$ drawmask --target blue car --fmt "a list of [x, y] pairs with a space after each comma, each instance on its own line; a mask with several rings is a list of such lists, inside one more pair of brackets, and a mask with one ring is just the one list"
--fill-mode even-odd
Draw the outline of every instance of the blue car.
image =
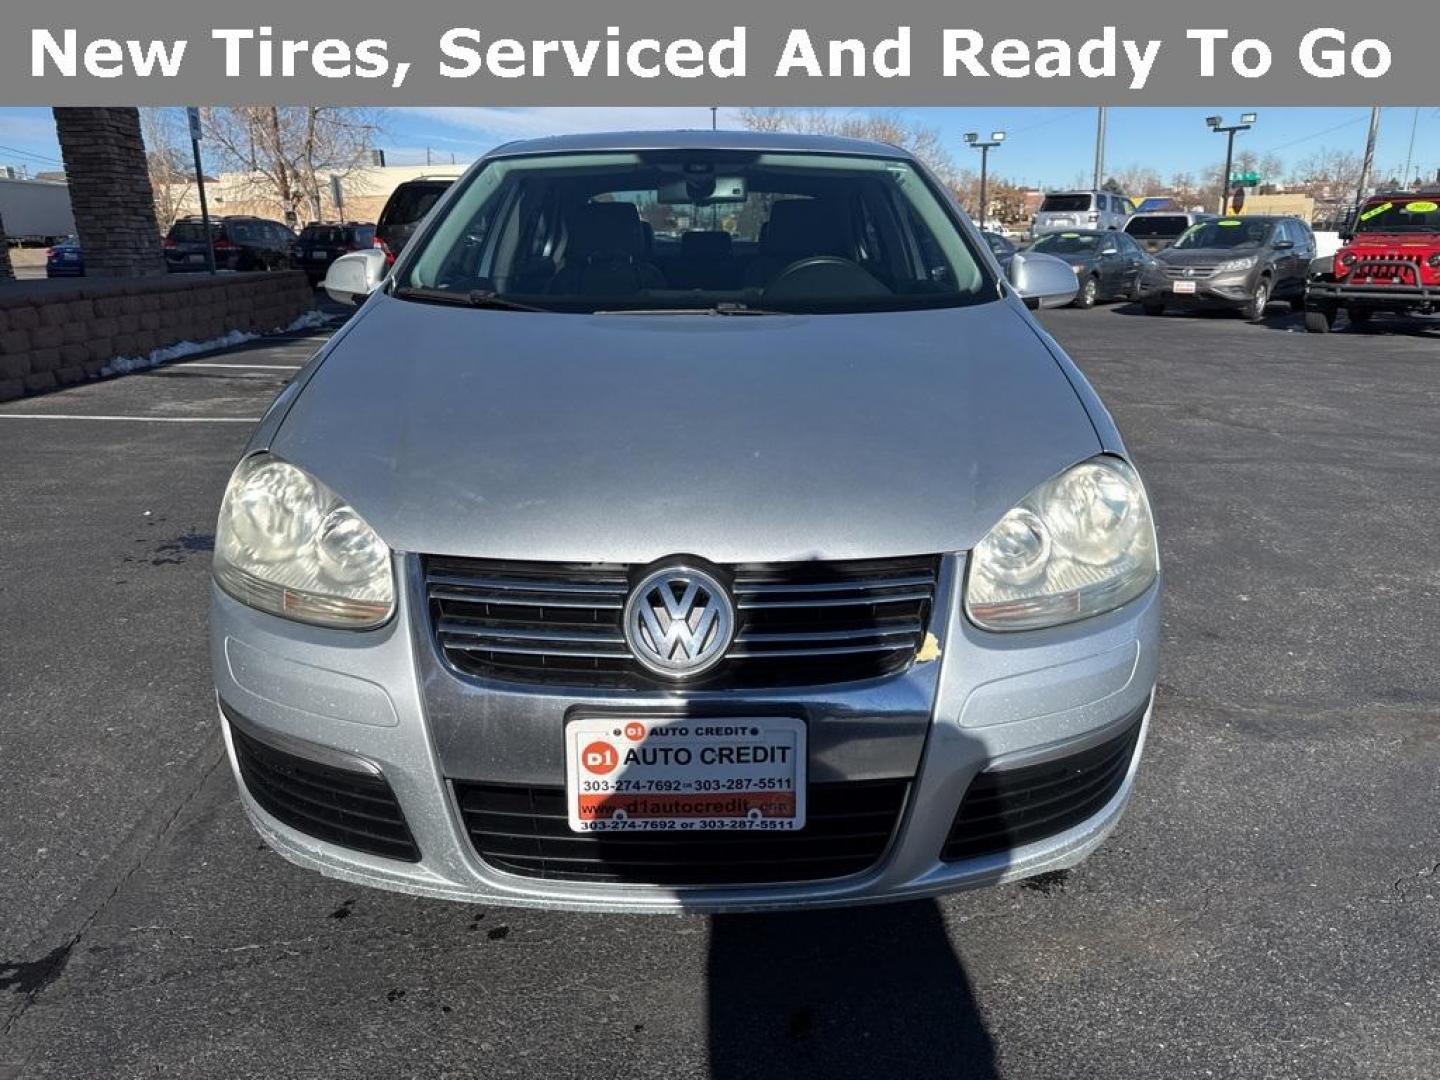
[[78, 238], [72, 236], [48, 249], [47, 253], [46, 274], [47, 278], [84, 276], [84, 263], [82, 250]]

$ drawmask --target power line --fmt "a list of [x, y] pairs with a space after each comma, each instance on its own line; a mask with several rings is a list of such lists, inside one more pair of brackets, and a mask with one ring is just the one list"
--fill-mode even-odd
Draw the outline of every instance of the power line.
[[17, 148], [3, 145], [0, 145], [0, 151], [19, 156], [32, 159], [46, 164], [63, 165], [63, 162], [53, 158]]
[[1358, 116], [1351, 119], [1315, 132], [1263, 150], [1261, 154], [1268, 154], [1277, 152], [1310, 140], [1359, 123], [1367, 118], [1364, 116]]

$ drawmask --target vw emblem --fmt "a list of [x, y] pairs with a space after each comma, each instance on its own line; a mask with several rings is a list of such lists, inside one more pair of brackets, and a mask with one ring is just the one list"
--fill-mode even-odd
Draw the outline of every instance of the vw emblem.
[[734, 608], [723, 586], [710, 574], [685, 565], [670, 565], [650, 573], [632, 589], [624, 610], [624, 633], [631, 652], [644, 667], [657, 674], [676, 679], [692, 677], [712, 668], [723, 658], [732, 641], [735, 629]]

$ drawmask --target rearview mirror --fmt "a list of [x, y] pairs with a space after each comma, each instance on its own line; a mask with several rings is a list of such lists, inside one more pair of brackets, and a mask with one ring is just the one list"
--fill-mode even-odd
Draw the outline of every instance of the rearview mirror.
[[1015, 255], [1010, 265], [1008, 274], [1011, 286], [1029, 309], [1061, 307], [1073, 300], [1078, 290], [1076, 274], [1069, 264], [1055, 257], [1036, 252], [1022, 252]]
[[372, 248], [344, 255], [330, 264], [323, 285], [328, 295], [338, 303], [357, 305], [377, 289], [386, 276], [387, 269], [384, 250]]

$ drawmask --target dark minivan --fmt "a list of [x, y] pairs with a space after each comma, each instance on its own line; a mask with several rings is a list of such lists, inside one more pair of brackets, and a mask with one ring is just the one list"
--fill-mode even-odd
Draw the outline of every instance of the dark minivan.
[[455, 181], [454, 177], [427, 177], [403, 182], [397, 186], [387, 201], [376, 227], [373, 246], [385, 251], [387, 263], [392, 264], [416, 230], [419, 224], [441, 196]]
[[294, 266], [304, 270], [313, 284], [324, 278], [330, 264], [342, 254], [372, 248], [377, 228], [373, 223], [351, 222], [322, 222], [305, 225], [291, 249]]
[[[283, 223], [257, 217], [236, 215], [210, 219], [210, 226], [217, 270], [252, 271], [287, 269], [291, 268], [291, 248], [296, 239], [294, 232]], [[200, 216], [181, 218], [173, 224], [163, 244], [167, 268], [171, 272], [204, 272], [207, 268], [204, 225]]]

